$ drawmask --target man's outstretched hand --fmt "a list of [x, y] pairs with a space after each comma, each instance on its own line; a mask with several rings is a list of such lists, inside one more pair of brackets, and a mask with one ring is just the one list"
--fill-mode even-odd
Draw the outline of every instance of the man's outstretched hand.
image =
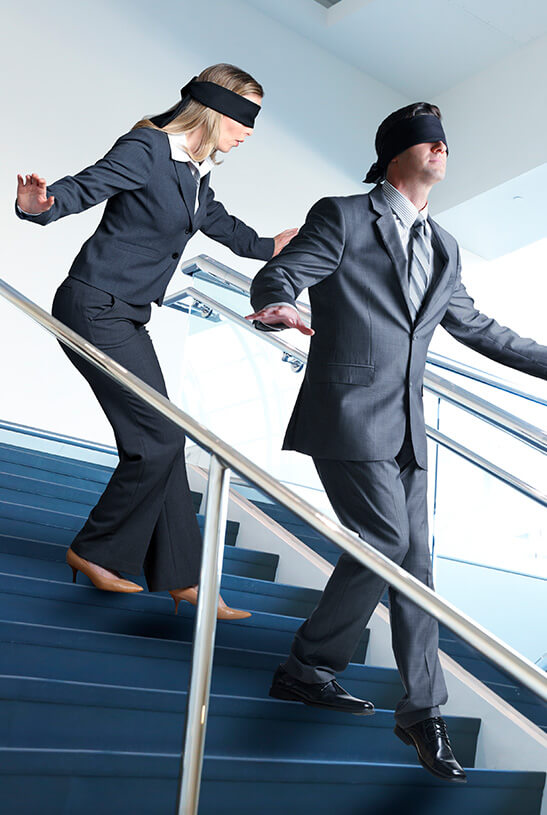
[[264, 324], [269, 325], [282, 324], [289, 328], [295, 328], [305, 335], [311, 336], [315, 333], [313, 329], [309, 327], [304, 323], [296, 309], [288, 305], [274, 306], [266, 307], [244, 318], [248, 320], [257, 320]]

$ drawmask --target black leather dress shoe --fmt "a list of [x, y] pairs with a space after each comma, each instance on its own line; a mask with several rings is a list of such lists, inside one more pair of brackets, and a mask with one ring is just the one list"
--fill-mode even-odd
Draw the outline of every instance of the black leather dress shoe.
[[454, 757], [448, 736], [445, 722], [442, 717], [432, 717], [419, 722], [407, 728], [397, 725], [393, 731], [404, 743], [415, 747], [420, 761], [423, 767], [437, 777], [454, 782], [466, 782], [467, 778], [463, 769]]
[[275, 672], [269, 694], [273, 698], [303, 702], [307, 705], [351, 713], [355, 715], [370, 715], [374, 713], [374, 707], [372, 703], [352, 696], [345, 691], [335, 680], [317, 684], [304, 683], [288, 674], [283, 667], [279, 666]]

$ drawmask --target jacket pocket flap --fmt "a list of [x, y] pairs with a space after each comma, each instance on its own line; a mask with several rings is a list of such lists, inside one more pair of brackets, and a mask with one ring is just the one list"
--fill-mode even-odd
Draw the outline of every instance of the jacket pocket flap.
[[125, 250], [137, 254], [146, 256], [155, 259], [159, 256], [160, 252], [159, 250], [123, 240], [119, 238], [115, 238], [115, 241]]
[[315, 362], [308, 366], [308, 378], [311, 383], [336, 383], [354, 385], [370, 385], [374, 378], [374, 365], [362, 364], [328, 363], [319, 363]]

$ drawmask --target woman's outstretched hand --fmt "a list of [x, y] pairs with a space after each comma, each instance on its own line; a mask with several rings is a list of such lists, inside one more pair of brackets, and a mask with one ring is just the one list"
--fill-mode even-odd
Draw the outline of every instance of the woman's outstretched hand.
[[279, 254], [279, 253], [290, 241], [298, 232], [298, 228], [292, 228], [283, 231], [274, 237], [274, 244], [275, 244], [273, 256], [274, 257]]
[[266, 307], [244, 318], [248, 320], [257, 320], [267, 325], [276, 324], [280, 323], [289, 328], [295, 328], [305, 335], [311, 336], [315, 333], [314, 330], [306, 325], [301, 318], [296, 308], [288, 305], [283, 305], [279, 306], [274, 306]]
[[38, 215], [48, 210], [53, 206], [54, 200], [54, 196], [47, 196], [46, 181], [34, 173], [23, 178], [19, 173], [17, 176], [18, 183], [17, 190], [17, 203], [20, 209], [24, 212], [33, 215]]

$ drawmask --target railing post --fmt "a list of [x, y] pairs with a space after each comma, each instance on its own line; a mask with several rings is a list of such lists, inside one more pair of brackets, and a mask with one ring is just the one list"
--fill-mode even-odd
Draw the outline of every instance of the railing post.
[[[436, 531], [437, 509], [438, 481], [439, 477], [439, 444], [435, 443], [435, 459], [434, 470], [432, 520], [431, 555], [433, 579], [436, 580], [436, 545]], [[441, 397], [437, 397], [437, 406], [436, 429], [440, 430]]]
[[207, 720], [216, 628], [218, 597], [220, 589], [230, 476], [230, 470], [212, 453], [210, 460], [202, 559], [196, 619], [192, 651], [192, 656], [180, 779], [176, 815], [197, 815], [198, 808]]

